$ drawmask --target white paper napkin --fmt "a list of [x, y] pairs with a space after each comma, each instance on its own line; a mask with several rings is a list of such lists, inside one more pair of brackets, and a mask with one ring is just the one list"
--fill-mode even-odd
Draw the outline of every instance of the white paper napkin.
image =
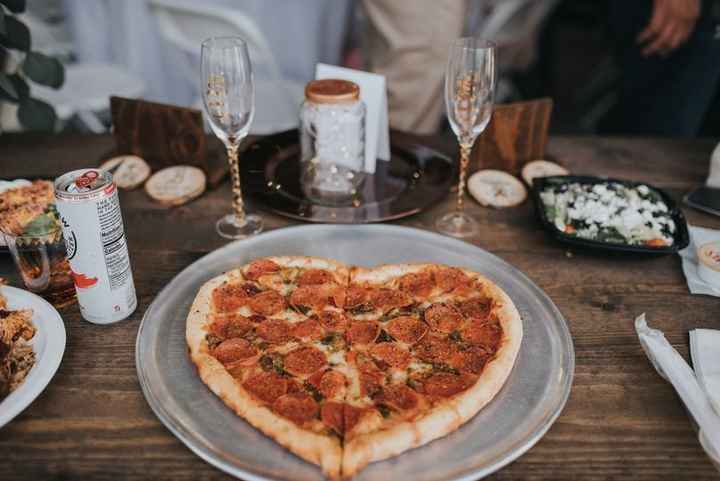
[[720, 330], [706, 329], [695, 329], [690, 332], [690, 350], [693, 362], [694, 371], [699, 384], [703, 387], [713, 407], [718, 415], [720, 415]]
[[683, 358], [670, 344], [661, 331], [651, 328], [646, 324], [645, 313], [635, 319], [635, 327], [641, 344], [648, 357], [660, 375], [672, 384], [700, 429], [704, 447], [710, 456], [716, 460], [720, 459], [720, 416], [715, 412], [707, 395], [698, 382], [694, 372]]
[[688, 226], [690, 235], [690, 243], [687, 248], [683, 249], [679, 253], [682, 259], [682, 266], [687, 282], [688, 288], [692, 294], [705, 294], [720, 297], [720, 289], [716, 288], [702, 280], [697, 273], [698, 269], [698, 265], [697, 248], [705, 243], [717, 240], [720, 240], [720, 231], [707, 228]]

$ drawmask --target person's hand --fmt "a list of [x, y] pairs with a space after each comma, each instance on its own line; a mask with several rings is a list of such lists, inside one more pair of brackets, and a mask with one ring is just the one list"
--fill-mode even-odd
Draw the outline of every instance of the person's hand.
[[686, 42], [694, 29], [700, 13], [700, 0], [654, 0], [652, 16], [649, 25], [638, 35], [637, 42], [643, 44], [642, 55], [649, 56], [655, 54], [668, 54]]

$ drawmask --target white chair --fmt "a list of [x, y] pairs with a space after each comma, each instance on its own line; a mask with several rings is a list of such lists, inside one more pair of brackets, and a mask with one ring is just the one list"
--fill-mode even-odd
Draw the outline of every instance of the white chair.
[[[63, 124], [76, 115], [89, 131], [96, 133], [107, 132], [107, 127], [98, 117], [109, 110], [109, 98], [113, 95], [133, 98], [142, 97], [145, 91], [145, 85], [143, 81], [123, 67], [110, 64], [70, 63], [65, 66], [65, 81], [59, 90], [32, 83], [31, 95], [48, 103], [54, 107], [59, 122]], [[22, 15], [22, 20], [27, 23], [33, 37], [33, 49], [53, 56], [70, 57], [71, 43], [64, 36], [61, 30], [48, 24], [30, 13]]]
[[[299, 122], [299, 106], [303, 98], [304, 85], [284, 78], [267, 40], [253, 20], [237, 9], [208, 5], [201, 2], [192, 2], [177, 0], [149, 0], [151, 9], [156, 18], [160, 32], [164, 39], [185, 53], [184, 75], [194, 82], [200, 92], [200, 53], [202, 40], [212, 36], [238, 36], [247, 41], [252, 62], [255, 79], [255, 115], [250, 132], [256, 134], [267, 134], [297, 127]], [[201, 97], [194, 104], [201, 107]]]

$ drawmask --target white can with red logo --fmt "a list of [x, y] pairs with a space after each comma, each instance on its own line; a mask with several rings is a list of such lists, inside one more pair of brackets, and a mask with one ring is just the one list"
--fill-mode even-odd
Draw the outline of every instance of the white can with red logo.
[[54, 184], [57, 209], [60, 215], [67, 252], [67, 256], [72, 272], [82, 315], [87, 321], [98, 324], [107, 324], [127, 318], [136, 309], [137, 301], [116, 186], [111, 174], [97, 169], [80, 169], [65, 174], [56, 179]]

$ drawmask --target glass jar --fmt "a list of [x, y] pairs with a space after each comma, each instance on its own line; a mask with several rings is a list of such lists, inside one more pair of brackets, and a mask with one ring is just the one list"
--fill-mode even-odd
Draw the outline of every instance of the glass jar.
[[358, 190], [364, 179], [365, 137], [365, 105], [359, 98], [360, 91], [358, 85], [350, 81], [334, 79], [324, 79], [309, 82], [305, 90], [306, 97], [301, 110], [301, 184], [306, 196], [314, 202], [334, 205], [352, 202], [357, 196]]

